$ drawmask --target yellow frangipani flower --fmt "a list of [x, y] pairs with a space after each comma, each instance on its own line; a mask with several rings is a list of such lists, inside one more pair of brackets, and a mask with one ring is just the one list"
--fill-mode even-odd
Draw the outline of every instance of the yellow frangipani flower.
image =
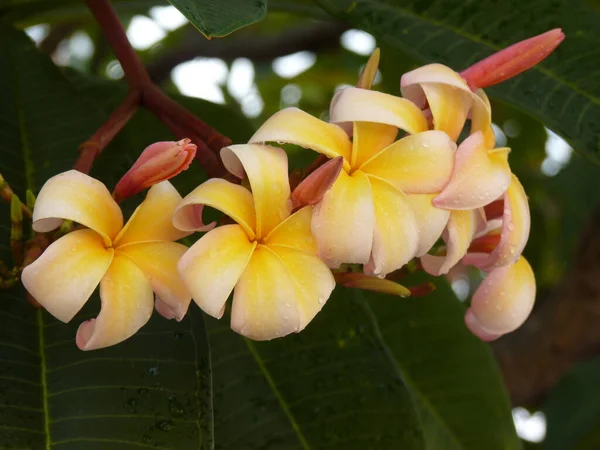
[[102, 307], [97, 318], [82, 323], [77, 332], [77, 345], [85, 351], [114, 345], [130, 337], [146, 323], [151, 315], [154, 303], [153, 290], [157, 296], [157, 309], [180, 320], [186, 313], [191, 297], [179, 279], [176, 264], [188, 248], [174, 241], [191, 234], [176, 229], [171, 222], [171, 215], [182, 198], [167, 180], [150, 188], [146, 198], [124, 227], [122, 212], [106, 187], [100, 181], [74, 170], [51, 177], [40, 190], [33, 213], [33, 230], [40, 232], [48, 232], [59, 227], [63, 219], [71, 220], [87, 227], [69, 233], [52, 243], [39, 258], [23, 269], [22, 282], [34, 298], [55, 317], [64, 322], [70, 321], [86, 302], [99, 284]]
[[223, 315], [227, 298], [234, 291], [230, 325], [234, 331], [255, 340], [268, 340], [301, 331], [321, 309], [329, 297], [335, 285], [331, 272], [317, 256], [317, 248], [311, 233], [312, 208], [308, 206], [292, 213], [288, 175], [287, 155], [282, 149], [263, 145], [235, 145], [222, 149], [221, 154], [225, 167], [238, 178], [248, 177], [251, 190], [222, 179], [209, 179], [185, 197], [174, 213], [173, 223], [177, 228], [187, 231], [202, 231], [213, 227], [202, 223], [202, 210], [205, 205], [221, 211], [237, 223], [212, 229], [194, 244], [179, 261], [178, 268], [183, 282], [198, 305], [209, 315], [220, 319]]
[[[456, 146], [444, 131], [427, 131], [427, 121], [423, 112], [408, 100], [382, 93], [358, 88], [347, 88], [332, 103], [332, 121], [352, 124], [352, 140], [340, 126], [322, 121], [296, 108], [284, 109], [267, 120], [251, 139], [251, 143], [280, 142], [289, 143], [312, 149], [330, 158], [342, 156], [344, 160], [343, 169], [333, 186], [316, 206], [311, 228], [319, 247], [319, 255], [332, 269], [343, 263], [365, 263], [365, 273], [382, 277], [401, 267], [414, 257], [426, 253], [438, 238], [447, 220], [449, 212], [433, 206], [430, 199], [446, 185], [452, 171]], [[421, 227], [421, 220], [423, 216], [434, 217], [438, 227]], [[399, 129], [410, 134], [396, 141]]]

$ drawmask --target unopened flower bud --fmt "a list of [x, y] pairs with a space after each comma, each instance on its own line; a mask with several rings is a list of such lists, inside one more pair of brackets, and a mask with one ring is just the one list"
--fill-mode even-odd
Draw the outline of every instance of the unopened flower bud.
[[381, 293], [394, 295], [402, 297], [408, 297], [411, 295], [411, 291], [404, 286], [390, 280], [373, 277], [360, 273], [343, 272], [339, 273], [334, 273], [334, 277], [337, 283], [346, 287], [357, 288]]
[[192, 144], [190, 139], [183, 139], [177, 142], [168, 141], [154, 143], [146, 148], [131, 168], [121, 179], [115, 188], [113, 195], [116, 201], [120, 201], [132, 196], [153, 185], [171, 178], [177, 175], [188, 168], [196, 153], [196, 145]]
[[294, 190], [291, 196], [294, 208], [297, 208], [308, 205], [313, 205], [319, 202], [325, 194], [333, 185], [337, 179], [342, 169], [343, 161], [343, 157], [338, 157], [328, 161], [313, 172], [300, 183]]

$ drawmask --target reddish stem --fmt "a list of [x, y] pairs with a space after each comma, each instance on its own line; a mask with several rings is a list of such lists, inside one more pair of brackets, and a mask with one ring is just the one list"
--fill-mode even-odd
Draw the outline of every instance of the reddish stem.
[[125, 77], [132, 89], [143, 87], [152, 84], [151, 80], [144, 66], [127, 38], [125, 31], [114, 9], [108, 0], [86, 0], [88, 7], [101, 27], [108, 42], [115, 54], [123, 69]]
[[105, 123], [96, 131], [92, 137], [80, 146], [80, 153], [78, 158], [74, 165], [74, 169], [84, 173], [88, 174], [92, 166], [95, 159], [124, 127], [136, 112], [139, 106], [141, 97], [141, 90], [135, 89], [130, 91], [126, 98], [113, 112]]

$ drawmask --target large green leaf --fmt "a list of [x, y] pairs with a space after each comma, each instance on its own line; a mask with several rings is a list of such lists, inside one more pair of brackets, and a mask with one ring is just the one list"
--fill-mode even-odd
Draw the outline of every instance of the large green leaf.
[[[98, 300], [91, 301], [72, 323], [64, 325], [28, 304], [21, 289], [16, 289], [0, 292], [0, 447], [14, 449], [127, 449], [132, 448], [207, 449], [212, 447], [212, 407], [209, 351], [201, 313], [195, 308], [183, 323], [175, 323], [156, 317], [135, 337], [116, 347], [89, 353], [78, 351], [73, 340], [79, 322], [97, 314]], [[72, 87], [46, 56], [40, 54], [22, 32], [0, 26], [0, 83], [6, 88], [0, 103], [0, 170], [17, 193], [23, 195], [26, 188], [36, 190], [49, 177], [70, 167], [76, 158], [78, 147], [106, 117], [97, 106]], [[0, 207], [0, 259], [8, 260], [7, 207], [3, 203]]]
[[[596, 83], [594, 75], [600, 70], [600, 61], [595, 55], [600, 39], [600, 14], [590, 1], [580, 0], [565, 2], [546, 0], [527, 2], [511, 0], [501, 2], [485, 1], [440, 0], [433, 2], [418, 0], [316, 0], [329, 12], [374, 34], [385, 42], [402, 50], [418, 60], [425, 62], [440, 62], [461, 70], [497, 50], [517, 41], [556, 27], [562, 27], [567, 37], [553, 56], [534, 68], [512, 80], [490, 89], [490, 93], [534, 115], [550, 128], [560, 134], [593, 161], [600, 163], [600, 84]], [[384, 59], [395, 55], [383, 55]]]
[[190, 22], [207, 38], [220, 37], [226, 36], [238, 29], [259, 21], [265, 17], [267, 9], [267, 0], [229, 0], [225, 2], [220, 0], [169, 0], [169, 2], [183, 13]]

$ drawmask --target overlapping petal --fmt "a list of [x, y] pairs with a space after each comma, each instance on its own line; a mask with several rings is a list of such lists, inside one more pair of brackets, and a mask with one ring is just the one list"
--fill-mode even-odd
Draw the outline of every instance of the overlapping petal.
[[447, 251], [445, 256], [425, 255], [421, 256], [421, 263], [425, 271], [433, 275], [437, 276], [448, 273], [450, 269], [456, 265], [466, 253], [472, 240], [476, 234], [479, 224], [479, 212], [476, 210], [468, 210], [464, 211], [452, 211], [448, 222], [447, 229], [448, 235], [446, 240], [447, 246]]
[[106, 274], [100, 283], [101, 311], [97, 318], [82, 323], [77, 332], [76, 343], [81, 350], [91, 350], [110, 346], [121, 342], [130, 337], [146, 324], [152, 313], [154, 305], [154, 296], [150, 283], [141, 269], [128, 257], [117, 253], [114, 258]]
[[172, 216], [173, 225], [180, 230], [189, 231], [205, 231], [212, 228], [214, 224], [204, 225], [202, 218], [204, 205], [217, 209], [233, 219], [243, 228], [252, 240], [255, 236], [256, 220], [254, 202], [251, 191], [241, 186], [219, 178], [214, 178], [203, 183], [186, 196], [176, 208]]
[[338, 267], [342, 263], [367, 263], [370, 258], [375, 221], [375, 217], [371, 187], [367, 177], [362, 171], [357, 171], [350, 176], [343, 170], [333, 186], [325, 195], [320, 203], [315, 206], [312, 224], [312, 232], [318, 244], [320, 257], [332, 268]]
[[258, 245], [252, 255], [245, 270], [235, 287], [231, 317], [231, 328], [238, 333], [255, 340], [268, 340], [300, 331], [304, 323], [304, 313], [300, 313], [300, 304], [303, 300], [287, 267], [277, 255], [265, 245]]
[[337, 91], [332, 101], [330, 111], [330, 121], [334, 123], [357, 122], [357, 121], [374, 122], [390, 125], [405, 131], [410, 134], [415, 134], [428, 129], [427, 121], [422, 111], [411, 101], [381, 92], [349, 87], [344, 89]]
[[317, 244], [311, 232], [311, 223], [313, 215], [313, 211], [312, 207], [308, 206], [297, 211], [291, 215], [270, 232], [268, 236], [264, 239], [265, 244], [271, 246], [276, 245], [295, 249], [314, 254], [317, 254]]
[[450, 139], [446, 133], [439, 131], [426, 131], [413, 135], [407, 136], [387, 147], [363, 164], [359, 169], [364, 172], [376, 176], [389, 182], [406, 193], [434, 193], [439, 192], [447, 184], [453, 170], [456, 145]]
[[192, 233], [182, 231], [174, 227], [172, 221], [172, 216], [177, 206], [182, 200], [181, 196], [169, 181], [164, 181], [151, 187], [144, 201], [140, 204], [119, 234], [115, 240], [114, 246], [117, 246], [147, 241], [175, 241], [187, 236]]
[[196, 303], [208, 314], [219, 319], [223, 315], [226, 301], [245, 269], [257, 243], [250, 241], [244, 229], [238, 225], [225, 225], [210, 231], [200, 239], [183, 255], [178, 264], [178, 271], [185, 286]]
[[418, 224], [405, 194], [389, 183], [375, 177], [369, 177], [372, 190], [375, 218], [372, 250], [370, 260], [364, 268], [365, 274], [383, 277], [389, 273], [400, 268], [414, 257], [419, 243], [419, 231]]
[[187, 311], [191, 297], [181, 280], [177, 270], [177, 263], [188, 249], [185, 245], [174, 242], [146, 242], [122, 246], [117, 249], [117, 254], [123, 254], [130, 258], [144, 273], [150, 282], [153, 290], [156, 294], [170, 309], [177, 320], [181, 320]]
[[64, 322], [70, 321], [90, 297], [111, 264], [114, 251], [105, 247], [102, 237], [94, 231], [85, 229], [74, 231], [62, 237], [53, 243], [31, 264], [24, 268], [21, 278], [26, 289], [42, 306], [58, 319]]
[[433, 206], [432, 201], [436, 194], [409, 194], [406, 198], [412, 209], [419, 228], [419, 239], [417, 248], [415, 254], [416, 257], [420, 257], [427, 253], [438, 240], [447, 224], [450, 216], [450, 211]]
[[351, 167], [359, 167], [365, 162], [393, 143], [398, 133], [397, 127], [385, 124], [373, 122], [353, 122], [353, 142], [351, 162]]
[[441, 208], [456, 210], [476, 209], [491, 203], [503, 194], [509, 186], [511, 178], [511, 171], [507, 159], [508, 149], [498, 149], [490, 151], [485, 144], [483, 133], [479, 132], [470, 136], [463, 141], [456, 152], [456, 160], [451, 178], [440, 194], [434, 198], [434, 205]]
[[221, 149], [221, 157], [226, 168], [237, 177], [243, 178], [246, 173], [251, 186], [256, 215], [256, 225], [255, 229], [257, 237], [264, 237], [283, 220], [288, 217], [291, 211], [290, 188], [288, 174], [287, 155], [283, 149], [264, 145], [248, 144], [250, 145], [235, 145]]
[[330, 158], [341, 156], [345, 159], [345, 169], [349, 169], [352, 145], [348, 136], [341, 128], [336, 125], [325, 122], [297, 108], [286, 108], [276, 113], [268, 119], [264, 123], [250, 139], [249, 144], [257, 144], [271, 142], [292, 144], [311, 149]]
[[297, 295], [299, 310], [298, 332], [304, 329], [307, 325], [323, 307], [329, 297], [335, 286], [335, 281], [331, 272], [323, 262], [313, 253], [313, 254], [287, 247], [283, 247], [278, 245], [268, 245], [269, 249], [273, 251], [285, 265], [288, 273], [293, 280], [297, 291]]
[[492, 340], [517, 328], [526, 320], [532, 310], [535, 299], [536, 288], [534, 275], [529, 263], [521, 256], [515, 263], [492, 270], [483, 281], [473, 296], [471, 305], [465, 316], [465, 322], [474, 334], [485, 340]]
[[40, 232], [47, 232], [59, 227], [63, 219], [68, 219], [79, 223], [99, 233], [109, 246], [123, 226], [123, 217], [120, 209], [103, 183], [89, 176], [75, 170], [71, 170], [50, 178], [44, 185], [38, 195], [33, 214], [33, 230]]

